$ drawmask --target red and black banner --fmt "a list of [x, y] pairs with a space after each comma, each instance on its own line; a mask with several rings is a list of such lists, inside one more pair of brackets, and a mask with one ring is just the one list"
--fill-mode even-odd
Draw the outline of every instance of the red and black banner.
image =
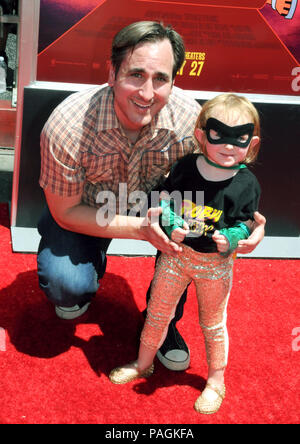
[[243, 93], [249, 93], [283, 95], [300, 95], [300, 1], [270, 0], [164, 0], [41, 0], [41, 14], [37, 79], [46, 81], [97, 84], [107, 83], [107, 73], [112, 38], [121, 28], [135, 21], [144, 20], [161, 21], [165, 24], [171, 24], [184, 38], [186, 49], [185, 61], [176, 78], [176, 85], [185, 89], [200, 91], [233, 91]]

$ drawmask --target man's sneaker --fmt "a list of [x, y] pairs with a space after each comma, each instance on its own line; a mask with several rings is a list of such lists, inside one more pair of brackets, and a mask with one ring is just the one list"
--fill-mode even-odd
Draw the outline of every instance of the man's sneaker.
[[159, 360], [164, 366], [170, 370], [177, 371], [181, 371], [185, 370], [189, 367], [190, 361], [190, 353], [188, 348], [185, 342], [179, 333], [175, 325], [172, 322], [169, 327], [168, 333], [166, 338], [163, 344], [156, 354]]
[[79, 305], [75, 305], [71, 307], [69, 307], [55, 306], [55, 311], [58, 317], [62, 319], [69, 320], [75, 319], [80, 316], [86, 312], [91, 302], [87, 302], [86, 304], [81, 307]]

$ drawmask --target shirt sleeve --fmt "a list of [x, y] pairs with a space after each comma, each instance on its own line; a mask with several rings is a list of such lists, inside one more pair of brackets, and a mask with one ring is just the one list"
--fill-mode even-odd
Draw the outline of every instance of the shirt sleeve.
[[178, 183], [180, 180], [181, 176], [180, 172], [181, 168], [181, 166], [183, 163], [184, 158], [177, 160], [172, 166], [167, 176], [161, 183], [159, 187], [159, 191], [166, 191], [170, 194], [175, 190], [178, 188]]
[[84, 186], [85, 174], [80, 161], [80, 150], [79, 141], [76, 135], [72, 134], [72, 130], [65, 120], [63, 116], [59, 110], [55, 110], [46, 123], [42, 131], [40, 140], [41, 150], [41, 159], [40, 186], [44, 189], [48, 189], [53, 193], [62, 196], [69, 196], [81, 194]]
[[253, 220], [254, 218], [254, 212], [258, 210], [260, 197], [261, 193], [261, 189], [257, 179], [251, 172], [243, 183], [237, 184], [236, 189], [238, 194], [230, 196], [232, 200], [230, 207], [225, 217], [225, 221], [227, 226], [232, 226], [239, 222], [244, 222], [250, 219]]
[[246, 201], [244, 206], [242, 210], [242, 214], [243, 220], [247, 220], [250, 219], [254, 220], [254, 212], [258, 210], [261, 192], [261, 189], [259, 184], [256, 178], [254, 176], [253, 179], [253, 183], [251, 187], [251, 192], [249, 192], [249, 200]]

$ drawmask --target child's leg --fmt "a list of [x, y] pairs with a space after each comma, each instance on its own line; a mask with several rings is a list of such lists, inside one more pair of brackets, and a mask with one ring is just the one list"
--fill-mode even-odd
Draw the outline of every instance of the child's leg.
[[205, 413], [213, 413], [218, 410], [225, 396], [224, 373], [227, 364], [228, 354], [228, 336], [226, 324], [227, 318], [227, 306], [231, 289], [232, 277], [232, 258], [225, 259], [218, 255], [210, 255], [210, 263], [209, 272], [205, 274], [199, 275], [194, 279], [197, 295], [199, 311], [199, 321], [205, 339], [205, 343], [208, 366], [208, 374], [207, 383], [204, 391], [195, 403], [195, 407], [198, 412]]
[[200, 280], [196, 283], [199, 312], [199, 321], [205, 340], [206, 353], [210, 374], [217, 371], [225, 368], [227, 364], [229, 343], [226, 323], [227, 319], [227, 305], [230, 293], [231, 285], [231, 277], [215, 280]]
[[181, 256], [180, 260], [166, 255], [161, 255], [156, 266], [154, 278], [152, 282], [150, 300], [148, 305], [146, 321], [142, 332], [138, 360], [124, 366], [114, 369], [110, 375], [110, 380], [115, 383], [125, 383], [141, 377], [148, 376], [153, 372], [153, 361], [157, 351], [165, 339], [168, 329], [169, 324], [174, 315], [177, 304], [183, 292], [190, 280], [184, 273], [183, 257]]
[[178, 302], [184, 290], [191, 281], [190, 277], [185, 272], [184, 259], [182, 255], [180, 258], [175, 258], [165, 255], [161, 255], [156, 266], [154, 278], [152, 282], [150, 299], [147, 310], [147, 315], [141, 337], [141, 342], [138, 360], [138, 367], [141, 369], [147, 368], [153, 361], [157, 351], [163, 343], [166, 337], [169, 325], [174, 316]]

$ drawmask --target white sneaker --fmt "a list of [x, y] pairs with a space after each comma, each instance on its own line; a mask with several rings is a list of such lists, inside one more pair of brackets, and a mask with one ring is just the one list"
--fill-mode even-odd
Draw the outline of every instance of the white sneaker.
[[87, 302], [86, 304], [81, 307], [78, 306], [80, 305], [75, 305], [71, 307], [69, 307], [55, 306], [55, 311], [58, 317], [62, 319], [68, 320], [75, 319], [80, 316], [86, 312], [91, 302]]

